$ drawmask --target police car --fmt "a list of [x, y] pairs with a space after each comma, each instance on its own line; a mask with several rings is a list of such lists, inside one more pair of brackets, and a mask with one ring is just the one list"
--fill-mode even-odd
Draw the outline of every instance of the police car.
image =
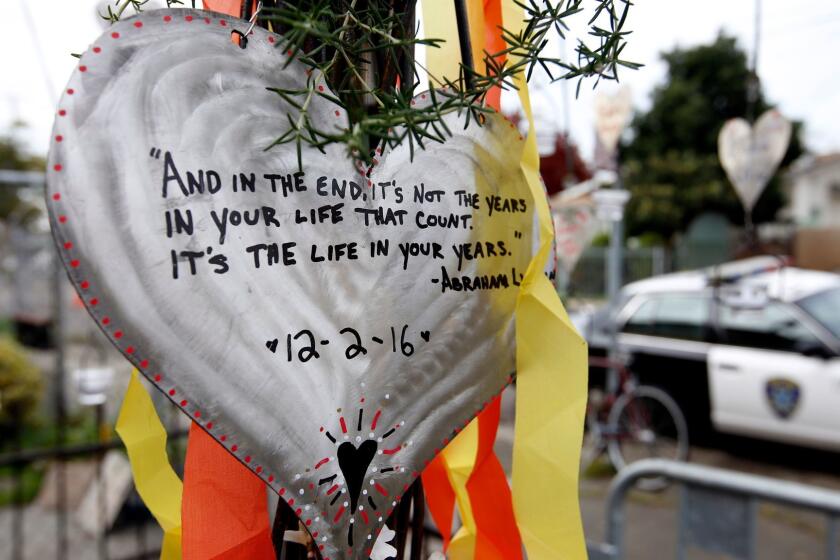
[[[643, 383], [657, 385], [669, 392], [685, 411], [691, 432], [702, 435], [716, 430], [803, 445], [840, 450], [840, 275], [794, 268], [774, 257], [758, 257], [697, 271], [669, 274], [626, 285], [621, 294], [615, 311], [597, 312], [583, 328], [593, 354], [605, 354], [610, 345], [613, 327], [620, 352], [628, 357], [628, 364]], [[598, 373], [591, 375], [597, 383]]]

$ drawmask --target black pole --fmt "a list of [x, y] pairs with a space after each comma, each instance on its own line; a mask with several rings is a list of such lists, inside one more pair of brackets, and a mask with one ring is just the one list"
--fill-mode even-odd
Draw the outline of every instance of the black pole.
[[[67, 418], [65, 402], [65, 386], [63, 319], [62, 315], [63, 305], [62, 290], [64, 286], [65, 271], [61, 262], [61, 258], [56, 247], [53, 259], [53, 302], [52, 341], [55, 348], [54, 377], [55, 388], [54, 393], [54, 401], [56, 412], [56, 446], [60, 448], [64, 446], [66, 439], [66, 428]], [[65, 560], [67, 556], [67, 479], [64, 458], [60, 456], [57, 460], [56, 469], [57, 515], [56, 532], [56, 560]]]
[[[98, 556], [100, 560], [108, 560], [108, 548], [106, 536], [108, 522], [107, 503], [106, 495], [107, 491], [106, 482], [106, 477], [103, 469], [105, 456], [105, 451], [100, 451], [96, 457], [96, 474], [98, 521], [100, 531], [97, 534], [97, 540]], [[98, 442], [103, 442], [103, 428], [106, 422], [105, 407], [104, 403], [95, 406], [96, 438]]]
[[464, 75], [465, 86], [469, 89], [473, 89], [473, 80], [471, 71], [474, 70], [473, 58], [473, 54], [469, 29], [468, 15], [465, 0], [454, 0], [454, 2], [461, 55], [461, 62], [465, 70]]
[[[400, 67], [399, 71], [400, 79], [400, 88], [404, 91], [409, 91], [414, 84], [415, 76], [415, 50], [413, 44], [404, 49], [400, 59]], [[416, 32], [415, 25], [416, 14], [415, 11], [416, 4], [413, 0], [409, 0], [406, 7], [405, 20], [405, 29], [410, 34], [406, 39], [414, 38]]]
[[392, 515], [394, 522], [394, 529], [396, 533], [395, 542], [393, 546], [397, 549], [396, 560], [404, 560], [408, 534], [410, 523], [411, 499], [411, 491], [404, 493], [402, 500], [400, 501]]
[[411, 490], [413, 504], [413, 508], [411, 524], [411, 555], [410, 560], [422, 560], [423, 556], [424, 531], [425, 513], [425, 501], [422, 483], [422, 479], [418, 478], [413, 484]]
[[[23, 472], [25, 464], [16, 462], [13, 466], [13, 482], [14, 486], [13, 501], [12, 532], [11, 558], [14, 560], [23, 560], [23, 510], [24, 506], [23, 485]], [[22, 446], [21, 435], [22, 425], [16, 420], [12, 428], [14, 431], [14, 451], [19, 452]]]

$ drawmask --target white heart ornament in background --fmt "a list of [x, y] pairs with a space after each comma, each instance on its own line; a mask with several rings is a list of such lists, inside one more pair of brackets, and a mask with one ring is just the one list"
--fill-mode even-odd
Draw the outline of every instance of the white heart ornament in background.
[[746, 120], [740, 118], [728, 120], [721, 129], [718, 138], [719, 159], [744, 207], [746, 212], [750, 213], [766, 185], [772, 177], [787, 151], [792, 129], [790, 122], [776, 110], [769, 110], [762, 115], [752, 127]]
[[632, 112], [632, 96], [629, 87], [623, 86], [612, 93], [599, 92], [595, 99], [596, 134], [603, 147], [608, 154], [614, 153], [621, 135], [626, 127]]
[[372, 169], [358, 169], [337, 144], [322, 153], [304, 146], [300, 173], [294, 144], [265, 148], [300, 118], [298, 111], [266, 88], [299, 89], [311, 84], [308, 117], [318, 130], [346, 125], [346, 115], [322, 80], [278, 49], [279, 38], [257, 27], [243, 50], [230, 42], [231, 29], [246, 29], [247, 22], [197, 10], [160, 10], [115, 23], [84, 53], [60, 103], [49, 160], [48, 203], [53, 231], [70, 277], [91, 315], [112, 342], [160, 390], [286, 500], [316, 540], [323, 558], [364, 558], [396, 502], [432, 458], [511, 380], [515, 357], [513, 315], [519, 283], [531, 259], [534, 231], [533, 203], [519, 163], [524, 144], [514, 126], [497, 114], [464, 129], [461, 115], [445, 116], [453, 138], [410, 154], [408, 145], [377, 152]]

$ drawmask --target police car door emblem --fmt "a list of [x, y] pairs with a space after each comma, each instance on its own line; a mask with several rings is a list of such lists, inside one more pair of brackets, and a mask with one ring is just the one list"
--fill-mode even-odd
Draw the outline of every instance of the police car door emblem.
[[766, 385], [766, 393], [767, 399], [771, 407], [778, 417], [785, 419], [789, 418], [798, 406], [801, 394], [800, 387], [792, 381], [782, 378], [774, 378], [769, 380]]

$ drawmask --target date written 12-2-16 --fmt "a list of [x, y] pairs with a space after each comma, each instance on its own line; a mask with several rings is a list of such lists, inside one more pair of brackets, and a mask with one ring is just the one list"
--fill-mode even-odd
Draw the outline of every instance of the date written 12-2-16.
[[[284, 337], [285, 359], [290, 362], [296, 359], [303, 364], [314, 359], [319, 359], [324, 348], [333, 343], [343, 348], [345, 357], [349, 360], [366, 355], [371, 347], [380, 346], [389, 350], [407, 357], [412, 356], [419, 341], [412, 342], [407, 338], [408, 324], [401, 327], [388, 327], [388, 332], [381, 336], [373, 335], [364, 339], [356, 329], [349, 327], [342, 328], [337, 333], [339, 340], [332, 341], [328, 338], [322, 338], [308, 329], [302, 329], [294, 333], [289, 333]], [[280, 338], [274, 338], [266, 341], [265, 346], [270, 352], [277, 354], [278, 348], [282, 351]], [[429, 342], [431, 335], [429, 330], [418, 333], [423, 342]]]

